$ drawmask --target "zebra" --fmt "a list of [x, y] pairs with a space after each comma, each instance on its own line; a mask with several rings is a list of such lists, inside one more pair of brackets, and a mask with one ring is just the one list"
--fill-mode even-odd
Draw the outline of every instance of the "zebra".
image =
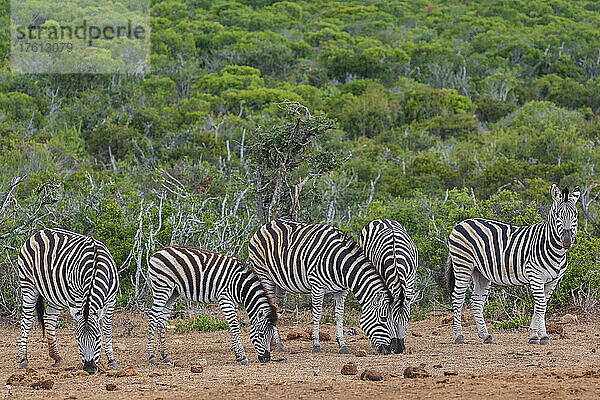
[[405, 339], [407, 323], [410, 316], [410, 308], [413, 298], [413, 293], [418, 263], [418, 252], [414, 243], [404, 227], [399, 222], [387, 219], [373, 220], [362, 229], [360, 236], [360, 245], [366, 256], [377, 270], [390, 290], [394, 298], [391, 315], [390, 326], [392, 338], [391, 343], [391, 348], [394, 353], [403, 353], [405, 349]]
[[270, 344], [277, 319], [277, 311], [272, 299], [254, 272], [239, 260], [231, 256], [195, 248], [179, 246], [170, 246], [157, 251], [149, 260], [148, 276], [153, 296], [153, 305], [149, 313], [149, 322], [147, 352], [150, 364], [155, 364], [154, 347], [154, 335], [158, 324], [159, 348], [163, 362], [170, 363], [165, 344], [165, 326], [175, 301], [180, 296], [187, 300], [205, 303], [218, 301], [230, 328], [231, 348], [236, 357], [236, 361], [244, 365], [249, 363], [240, 339], [240, 328], [237, 318], [238, 304], [243, 304], [248, 314], [251, 323], [250, 332], [250, 339], [258, 355], [259, 362], [267, 363], [270, 359]]
[[456, 225], [451, 233], [449, 240], [449, 255], [447, 263], [447, 276], [449, 289], [452, 299], [454, 315], [453, 328], [456, 343], [464, 343], [461, 322], [461, 312], [467, 287], [472, 275], [474, 286], [472, 297], [474, 318], [476, 322], [479, 337], [486, 343], [493, 343], [492, 337], [488, 332], [483, 315], [483, 308], [488, 296], [491, 283], [506, 286], [519, 286], [528, 284], [531, 288], [534, 299], [534, 310], [530, 325], [529, 344], [549, 344], [549, 338], [546, 331], [545, 320], [546, 305], [556, 285], [565, 273], [567, 265], [566, 250], [572, 246], [577, 230], [577, 214], [576, 203], [581, 193], [577, 186], [570, 197], [567, 187], [562, 191], [554, 184], [551, 188], [552, 205], [546, 221], [529, 226], [517, 226], [485, 219], [468, 219]]
[[[288, 220], [278, 219], [264, 225], [252, 236], [248, 247], [250, 259], [268, 291], [274, 295], [276, 304], [282, 299], [286, 291], [297, 293], [310, 293], [312, 302], [313, 334], [312, 332], [313, 352], [320, 352], [319, 331], [319, 324], [322, 313], [323, 296], [327, 293], [333, 293], [335, 304], [336, 336], [340, 354], [348, 354], [349, 350], [344, 341], [343, 334], [343, 325], [344, 303], [350, 289], [353, 292], [362, 308], [360, 324], [380, 353], [389, 354], [390, 337], [387, 319], [390, 311], [391, 293], [357, 244], [348, 238], [338, 229], [328, 225], [306, 224]], [[274, 334], [276, 351], [284, 351], [276, 328]]]
[[[44, 335], [47, 331], [47, 341], [50, 357], [55, 361], [54, 366], [63, 367], [65, 363], [59, 353], [56, 339], [55, 330], [58, 316], [62, 308], [68, 308], [76, 321], [76, 336], [84, 370], [91, 374], [96, 374], [104, 335], [105, 352], [108, 360], [108, 365], [118, 369], [113, 353], [112, 338], [112, 319], [119, 282], [116, 265], [108, 249], [102, 242], [91, 237], [60, 229], [43, 229], [32, 236], [22, 246], [18, 259], [20, 284], [22, 295], [21, 337], [19, 355], [21, 367], [28, 367], [26, 346], [29, 330], [35, 319], [34, 312], [35, 307]], [[48, 305], [44, 312], [44, 299]]]

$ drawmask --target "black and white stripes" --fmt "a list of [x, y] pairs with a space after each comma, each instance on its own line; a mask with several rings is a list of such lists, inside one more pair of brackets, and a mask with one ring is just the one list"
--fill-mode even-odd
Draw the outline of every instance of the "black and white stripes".
[[472, 298], [474, 315], [479, 336], [486, 343], [490, 343], [492, 338], [487, 329], [483, 315], [483, 308], [488, 296], [491, 283], [508, 286], [530, 285], [534, 299], [534, 311], [530, 327], [530, 343], [548, 344], [549, 340], [546, 332], [545, 321], [546, 305], [557, 283], [566, 272], [566, 251], [572, 245], [577, 229], [577, 214], [576, 203], [580, 195], [579, 187], [575, 189], [570, 197], [567, 187], [562, 192], [553, 184], [551, 191], [553, 203], [549, 212], [547, 221], [529, 226], [516, 226], [484, 219], [469, 219], [461, 222], [452, 231], [449, 241], [449, 256], [447, 266], [449, 288], [452, 298], [454, 314], [453, 330], [457, 344], [464, 342], [461, 323], [461, 313], [467, 288], [472, 276], [474, 284]]
[[417, 248], [404, 227], [399, 222], [385, 219], [372, 221], [363, 228], [360, 237], [360, 244], [366, 256], [377, 270], [392, 293], [394, 300], [392, 307], [392, 314], [390, 325], [392, 339], [391, 344], [392, 352], [401, 353], [406, 349], [404, 342], [408, 320], [410, 316], [410, 308], [412, 300], [418, 262], [418, 253]]
[[[313, 328], [313, 352], [320, 352], [319, 333], [319, 324], [322, 312], [323, 296], [327, 293], [333, 293], [335, 302], [336, 335], [340, 353], [349, 353], [343, 337], [343, 319], [344, 301], [350, 289], [362, 306], [361, 326], [380, 353], [388, 353], [390, 342], [388, 322], [391, 298], [389, 291], [358, 245], [344, 236], [341, 231], [331, 226], [306, 224], [285, 220], [274, 220], [260, 228], [251, 239], [249, 245], [249, 256], [266, 287], [275, 297], [276, 302], [281, 300], [286, 291], [297, 293], [310, 293], [312, 298]], [[276, 346], [281, 349], [281, 343], [276, 330], [275, 333]]]
[[237, 318], [238, 304], [244, 305], [251, 323], [250, 338], [261, 362], [268, 362], [270, 358], [270, 343], [277, 318], [276, 309], [269, 295], [256, 275], [241, 262], [234, 257], [209, 251], [186, 247], [171, 246], [157, 252], [150, 258], [148, 274], [153, 295], [153, 305], [149, 315], [148, 345], [147, 349], [150, 363], [155, 363], [154, 348], [154, 335], [157, 324], [159, 333], [159, 351], [164, 362], [169, 362], [165, 346], [165, 326], [176, 298], [180, 296], [188, 300], [205, 303], [218, 301], [230, 328], [231, 340], [231, 349], [235, 353], [237, 361], [248, 365], [248, 360], [240, 340], [240, 328]]
[[[119, 281], [115, 263], [104, 243], [92, 238], [64, 230], [56, 229], [44, 229], [31, 237], [22, 247], [18, 259], [20, 280], [23, 302], [21, 327], [22, 334], [19, 352], [20, 365], [24, 367], [28, 365], [26, 346], [29, 330], [35, 318], [34, 313], [35, 307], [43, 329], [47, 330], [47, 339], [50, 357], [54, 359], [56, 367], [64, 365], [56, 344], [55, 329], [58, 316], [62, 308], [69, 308], [77, 322], [76, 335], [84, 369], [90, 373], [96, 373], [104, 333], [105, 349], [109, 365], [118, 367], [113, 355], [112, 340], [112, 318]], [[48, 304], [44, 314], [43, 300]]]

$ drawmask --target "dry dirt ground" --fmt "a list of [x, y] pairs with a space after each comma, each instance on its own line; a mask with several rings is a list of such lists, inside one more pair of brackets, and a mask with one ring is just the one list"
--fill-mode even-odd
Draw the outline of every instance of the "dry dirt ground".
[[[527, 333], [522, 331], [499, 331], [490, 329], [497, 343], [485, 345], [476, 336], [472, 322], [465, 326], [467, 344], [453, 345], [451, 328], [445, 316], [432, 317], [426, 320], [411, 322], [407, 339], [407, 354], [378, 356], [363, 335], [346, 336], [353, 355], [338, 355], [335, 341], [322, 342], [323, 353], [312, 354], [310, 340], [283, 340], [287, 352], [272, 354], [281, 361], [259, 364], [246, 332], [243, 336], [244, 345], [250, 361], [249, 367], [237, 364], [229, 347], [229, 331], [180, 334], [168, 332], [167, 343], [174, 365], [148, 365], [146, 353], [146, 318], [141, 314], [119, 313], [115, 316], [114, 341], [116, 358], [125, 371], [135, 375], [122, 377], [114, 376], [114, 371], [105, 371], [90, 377], [82, 371], [73, 329], [69, 327], [58, 329], [59, 348], [67, 364], [66, 368], [53, 368], [38, 326], [31, 331], [29, 347], [29, 369], [27, 373], [17, 365], [17, 344], [20, 334], [15, 323], [0, 323], [0, 398], [86, 399], [90, 398], [115, 399], [230, 398], [234, 397], [267, 399], [300, 398], [350, 399], [355, 398], [481, 398], [600, 398], [600, 323], [591, 320], [562, 326], [566, 335], [551, 334], [551, 345], [527, 345]], [[403, 372], [407, 366], [421, 366], [432, 376], [412, 379], [404, 378]], [[383, 374], [383, 380], [378, 382], [360, 380], [359, 376], [367, 367]], [[342, 366], [350, 360], [358, 364], [358, 375], [348, 376], [340, 374]], [[279, 328], [283, 339], [290, 332], [304, 331], [308, 325], [284, 325]], [[193, 373], [190, 368], [195, 365], [203, 365], [203, 373]], [[334, 326], [324, 325], [321, 330], [334, 335]], [[358, 357], [355, 352], [360, 349], [367, 351], [367, 356]], [[32, 386], [51, 386], [50, 390]], [[453, 370], [458, 375], [444, 376]]]

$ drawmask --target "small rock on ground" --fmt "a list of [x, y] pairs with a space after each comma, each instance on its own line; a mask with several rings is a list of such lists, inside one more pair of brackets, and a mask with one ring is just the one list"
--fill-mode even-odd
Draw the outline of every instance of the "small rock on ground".
[[447, 370], [445, 371], [444, 372], [444, 376], [457, 376], [458, 374], [459, 373], [455, 370]]
[[107, 391], [114, 391], [118, 389], [117, 385], [114, 383], [110, 383], [108, 384], [107, 384], [105, 388], [106, 388]]
[[342, 375], [354, 375], [358, 374], [358, 370], [357, 365], [353, 362], [348, 362], [342, 367], [341, 372]]
[[383, 380], [383, 375], [380, 373], [376, 371], [369, 369], [365, 369], [361, 374], [360, 379], [363, 380], [375, 381], [379, 381]]
[[203, 366], [199, 365], [194, 365], [190, 367], [190, 371], [193, 373], [202, 373], [203, 371]]
[[430, 375], [423, 367], [419, 366], [408, 366], [404, 371], [404, 377], [407, 378], [422, 378], [429, 377]]

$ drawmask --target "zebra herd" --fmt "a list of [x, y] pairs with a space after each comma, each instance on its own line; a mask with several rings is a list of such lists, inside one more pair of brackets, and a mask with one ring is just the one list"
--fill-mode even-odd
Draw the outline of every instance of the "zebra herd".
[[[260, 362], [269, 362], [272, 340], [276, 351], [284, 351], [277, 329], [277, 306], [286, 292], [311, 294], [313, 329], [313, 352], [320, 352], [319, 329], [324, 294], [332, 293], [335, 304], [336, 338], [341, 355], [350, 352], [343, 338], [344, 303], [349, 291], [353, 293], [362, 308], [360, 325], [380, 354], [404, 353], [406, 331], [414, 290], [418, 259], [417, 248], [404, 227], [393, 220], [374, 220], [363, 228], [358, 245], [333, 226], [301, 223], [280, 218], [263, 225], [250, 239], [248, 247], [251, 268], [234, 257], [205, 250], [180, 246], [170, 246], [156, 252], [149, 260], [148, 275], [154, 303], [148, 314], [149, 323], [147, 352], [150, 363], [155, 363], [154, 338], [158, 329], [160, 358], [163, 362], [170, 363], [165, 344], [165, 326], [177, 297], [197, 302], [218, 302], [230, 328], [231, 348], [238, 362], [248, 365], [248, 359], [241, 343], [237, 309], [242, 304], [250, 319], [250, 338]], [[546, 222], [523, 227], [482, 219], [469, 219], [457, 224], [450, 235], [447, 276], [454, 314], [453, 330], [456, 343], [464, 343], [461, 322], [461, 312], [469, 282], [473, 280], [472, 306], [479, 337], [486, 343], [493, 342], [482, 316], [491, 283], [507, 286], [530, 285], [535, 301], [529, 343], [549, 344], [545, 326], [546, 303], [566, 269], [566, 251], [573, 243], [577, 227], [577, 202], [580, 192], [578, 187], [570, 196], [567, 187], [562, 192], [554, 184], [551, 189], [552, 205]], [[57, 346], [55, 330], [60, 310], [68, 307], [77, 324], [76, 336], [84, 370], [91, 374], [97, 372], [103, 341], [109, 366], [118, 368], [112, 349], [112, 321], [119, 281], [116, 265], [105, 245], [96, 239], [60, 229], [44, 229], [31, 237], [22, 247], [18, 259], [22, 298], [21, 340], [19, 352], [20, 366], [27, 367], [27, 336], [36, 314], [47, 339], [49, 354], [57, 366], [65, 365]]]

